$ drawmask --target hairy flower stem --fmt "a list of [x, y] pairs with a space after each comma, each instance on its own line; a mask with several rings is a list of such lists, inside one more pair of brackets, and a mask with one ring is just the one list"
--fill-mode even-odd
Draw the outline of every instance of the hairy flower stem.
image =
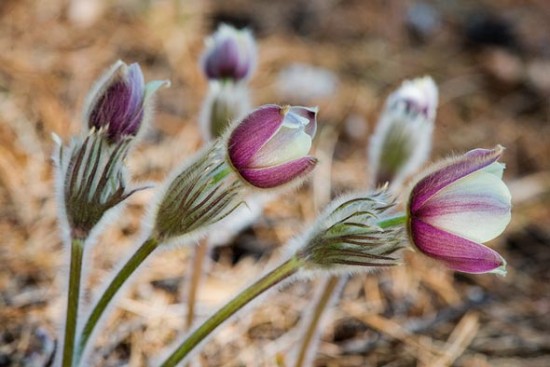
[[89, 340], [102, 315], [119, 290], [126, 281], [134, 272], [148, 257], [157, 247], [160, 241], [153, 237], [149, 237], [129, 259], [118, 272], [103, 293], [95, 305], [89, 316], [81, 333], [76, 354], [76, 360], [77, 364], [81, 362], [82, 355]]
[[[338, 289], [342, 289], [347, 281], [347, 277], [343, 276], [332, 275], [327, 281], [320, 285], [324, 287], [322, 291], [319, 295], [313, 302], [313, 311], [312, 316], [308, 319], [304, 329], [304, 333], [301, 338], [301, 342], [295, 362], [293, 367], [302, 367], [312, 365], [311, 356], [308, 352], [316, 343], [315, 339], [319, 337], [316, 332], [323, 315], [329, 305], [334, 292]], [[391, 217], [385, 218], [376, 224], [383, 229], [403, 224], [407, 221], [407, 217], [403, 212]]]
[[185, 329], [188, 330], [192, 327], [195, 315], [195, 310], [198, 288], [202, 278], [205, 265], [206, 257], [208, 250], [208, 242], [204, 238], [193, 250], [193, 255], [191, 271], [188, 287], [187, 302], [187, 309]]
[[296, 257], [292, 257], [240, 293], [210, 317], [190, 334], [166, 360], [160, 366], [167, 367], [175, 366], [179, 363], [202, 341], [214, 330], [243, 307], [264, 292], [297, 272], [302, 265], [302, 260]]
[[67, 301], [67, 305], [63, 352], [62, 366], [67, 367], [72, 366], [76, 330], [78, 314], [78, 310], [80, 295], [80, 290], [82, 270], [82, 264], [84, 248], [84, 239], [82, 238], [75, 237], [71, 239], [70, 268], [68, 294]]

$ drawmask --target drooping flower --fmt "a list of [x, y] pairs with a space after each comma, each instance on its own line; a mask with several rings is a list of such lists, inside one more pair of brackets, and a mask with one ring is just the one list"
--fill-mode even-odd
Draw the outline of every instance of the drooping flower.
[[247, 29], [238, 30], [230, 25], [221, 24], [217, 30], [207, 42], [207, 48], [202, 58], [201, 62], [203, 70], [208, 79], [227, 80], [239, 81], [246, 79], [251, 75], [256, 63], [256, 45], [251, 32]]
[[303, 177], [315, 167], [317, 159], [308, 155], [316, 129], [317, 108], [265, 105], [255, 110], [246, 117], [230, 132], [227, 142], [228, 158], [232, 166], [245, 181], [254, 186], [261, 188], [271, 188], [283, 185], [298, 178]]
[[492, 150], [482, 149], [473, 150], [455, 159], [445, 162], [419, 180], [412, 190], [408, 201], [409, 223], [409, 237], [416, 248], [425, 255], [442, 262], [453, 270], [471, 273], [479, 273], [494, 272], [504, 274], [506, 262], [498, 253], [482, 244], [494, 238], [504, 231], [511, 218], [511, 197], [508, 189], [502, 180], [504, 165], [497, 162], [503, 151], [501, 145]]
[[139, 132], [144, 122], [149, 116], [151, 112], [151, 97], [158, 88], [170, 84], [166, 81], [155, 81], [145, 84], [142, 72], [138, 64], [134, 63], [129, 66], [119, 60], [100, 78], [97, 84], [88, 97], [84, 114], [84, 121], [87, 128], [104, 131], [107, 140], [111, 143], [117, 143], [127, 137], [135, 137]]
[[388, 181], [393, 187], [398, 187], [407, 176], [411, 175], [427, 160], [431, 147], [431, 141], [437, 105], [438, 93], [436, 85], [430, 76], [405, 81], [400, 88], [389, 96], [379, 120], [369, 146], [369, 164], [373, 185], [382, 185]]

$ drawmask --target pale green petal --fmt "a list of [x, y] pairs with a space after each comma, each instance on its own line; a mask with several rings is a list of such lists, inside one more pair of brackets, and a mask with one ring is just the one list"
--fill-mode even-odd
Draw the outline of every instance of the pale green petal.
[[505, 164], [499, 162], [495, 162], [490, 165], [486, 167], [481, 170], [483, 172], [489, 173], [494, 175], [501, 179], [502, 179], [503, 175], [503, 172], [505, 168]]
[[149, 82], [148, 82], [145, 87], [144, 99], [150, 98], [159, 88], [164, 87], [170, 87], [171, 84], [169, 80], [157, 80]]
[[290, 112], [285, 115], [282, 126], [287, 128], [294, 129], [303, 129], [309, 122], [309, 121], [306, 117], [298, 115], [297, 113]]
[[305, 133], [303, 129], [289, 128], [282, 126], [272, 139], [269, 140], [257, 153], [254, 159], [251, 163], [251, 167], [257, 168], [274, 166], [300, 158], [308, 155], [312, 142], [311, 136]]

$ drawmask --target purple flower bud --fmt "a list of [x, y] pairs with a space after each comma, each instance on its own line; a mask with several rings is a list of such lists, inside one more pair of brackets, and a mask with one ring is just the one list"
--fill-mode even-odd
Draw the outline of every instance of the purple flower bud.
[[317, 109], [313, 108], [270, 105], [265, 105], [252, 112], [239, 124], [233, 129], [228, 138], [228, 156], [232, 165], [244, 180], [254, 186], [261, 188], [271, 188], [286, 184], [298, 178], [303, 177], [315, 167], [317, 159], [308, 155], [316, 129], [316, 119]]
[[150, 113], [150, 96], [160, 87], [169, 83], [165, 81], [155, 81], [145, 85], [143, 75], [138, 64], [134, 63], [129, 66], [119, 60], [100, 80], [94, 91], [90, 94], [85, 113], [85, 121], [89, 129], [101, 130], [105, 132], [108, 142], [116, 143], [127, 137], [133, 137], [137, 135], [145, 119]]
[[226, 24], [221, 24], [218, 29], [207, 42], [207, 48], [202, 58], [202, 65], [204, 72], [208, 79], [232, 79], [236, 81], [246, 79], [251, 75], [256, 63], [256, 47], [254, 39], [251, 33], [248, 29], [238, 30]]
[[471, 273], [479, 273], [494, 272], [504, 274], [506, 262], [498, 253], [481, 244], [496, 237], [505, 229], [511, 218], [511, 197], [508, 189], [502, 180], [504, 165], [497, 162], [503, 151], [501, 145], [492, 150], [478, 149], [469, 152], [462, 156], [444, 163], [423, 177], [413, 188], [409, 198], [408, 208], [409, 214], [409, 236], [415, 247], [425, 255], [442, 262], [453, 270]]

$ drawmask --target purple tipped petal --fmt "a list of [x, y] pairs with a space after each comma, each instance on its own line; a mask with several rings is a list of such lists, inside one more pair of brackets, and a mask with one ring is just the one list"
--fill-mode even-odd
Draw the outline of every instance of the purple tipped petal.
[[316, 158], [307, 156], [303, 158], [286, 163], [278, 166], [258, 169], [243, 169], [240, 173], [244, 179], [254, 186], [261, 188], [273, 188], [287, 183], [301, 176], [304, 176], [314, 168], [317, 162]]
[[503, 147], [497, 146], [494, 150], [480, 149], [473, 150], [465, 154], [446, 166], [426, 176], [417, 183], [411, 193], [410, 200], [410, 210], [413, 215], [424, 205], [424, 203], [442, 189], [454, 182], [495, 162], [501, 155], [503, 151]]
[[441, 230], [419, 220], [413, 218], [410, 224], [411, 228], [410, 233], [414, 244], [418, 250], [427, 256], [445, 263], [448, 267], [456, 271], [471, 273], [502, 272], [506, 262], [497, 252], [483, 245], [463, 238]]
[[231, 161], [235, 168], [240, 171], [248, 166], [254, 156], [265, 143], [270, 140], [280, 127], [284, 119], [282, 107], [275, 105], [266, 105], [257, 109], [247, 116], [232, 132], [228, 142], [228, 153]]

